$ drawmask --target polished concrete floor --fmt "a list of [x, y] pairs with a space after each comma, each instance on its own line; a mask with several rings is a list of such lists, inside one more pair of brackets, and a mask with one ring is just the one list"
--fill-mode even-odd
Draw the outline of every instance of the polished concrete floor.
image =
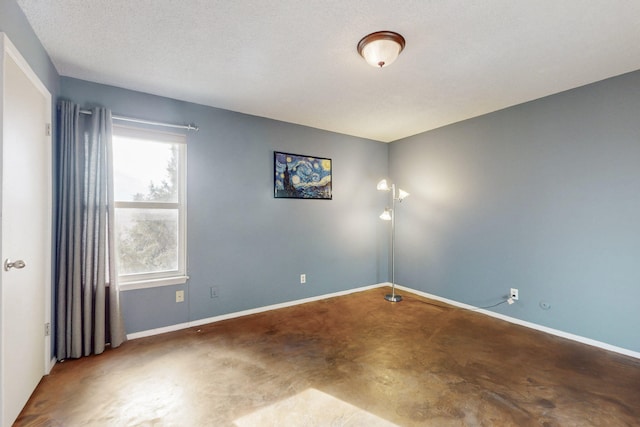
[[406, 294], [404, 302], [392, 304], [382, 299], [387, 289], [377, 289], [132, 341], [98, 356], [58, 363], [50, 375], [44, 378], [18, 419], [17, 426], [495, 426], [640, 426], [640, 360], [620, 355], [562, 339], [482, 315]]

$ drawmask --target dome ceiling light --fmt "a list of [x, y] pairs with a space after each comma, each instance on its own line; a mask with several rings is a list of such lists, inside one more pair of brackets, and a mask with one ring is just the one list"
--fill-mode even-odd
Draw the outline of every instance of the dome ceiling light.
[[372, 66], [380, 68], [385, 67], [393, 63], [405, 47], [405, 40], [403, 36], [395, 32], [389, 31], [379, 31], [370, 34], [362, 38], [359, 42], [357, 46], [358, 53]]

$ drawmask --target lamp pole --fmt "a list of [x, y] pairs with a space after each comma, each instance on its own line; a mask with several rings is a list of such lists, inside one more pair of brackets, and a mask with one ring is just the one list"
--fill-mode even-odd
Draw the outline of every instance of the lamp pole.
[[396, 187], [394, 183], [391, 187], [392, 193], [391, 223], [391, 267], [392, 289], [392, 293], [385, 296], [385, 300], [392, 302], [398, 302], [402, 301], [402, 296], [395, 294], [395, 205], [397, 198], [396, 191]]
[[392, 293], [385, 295], [385, 300], [392, 302], [397, 302], [402, 301], [402, 296], [395, 294], [395, 208], [396, 200], [399, 204], [405, 198], [411, 194], [401, 189], [397, 189], [395, 184], [393, 184], [389, 187], [386, 179], [382, 179], [377, 185], [377, 189], [381, 191], [391, 191], [392, 195], [392, 206], [390, 210], [388, 206], [380, 217], [383, 220], [391, 221], [391, 275]]

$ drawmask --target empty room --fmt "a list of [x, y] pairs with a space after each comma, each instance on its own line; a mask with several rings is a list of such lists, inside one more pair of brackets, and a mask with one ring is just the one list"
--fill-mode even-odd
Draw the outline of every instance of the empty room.
[[0, 153], [2, 268], [0, 279], [0, 426], [640, 426], [640, 2], [629, 0], [345, 1], [0, 0]]

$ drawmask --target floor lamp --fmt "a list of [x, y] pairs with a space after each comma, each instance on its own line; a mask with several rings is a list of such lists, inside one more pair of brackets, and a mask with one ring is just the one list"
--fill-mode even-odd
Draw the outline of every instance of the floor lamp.
[[385, 300], [392, 302], [398, 302], [402, 301], [402, 296], [395, 294], [395, 206], [396, 202], [401, 203], [403, 199], [410, 195], [409, 193], [401, 189], [396, 189], [395, 184], [388, 185], [387, 180], [383, 178], [377, 185], [377, 189], [381, 191], [390, 191], [392, 195], [392, 204], [391, 208], [387, 207], [384, 212], [379, 217], [384, 220], [391, 221], [391, 265], [392, 293], [385, 296]]

